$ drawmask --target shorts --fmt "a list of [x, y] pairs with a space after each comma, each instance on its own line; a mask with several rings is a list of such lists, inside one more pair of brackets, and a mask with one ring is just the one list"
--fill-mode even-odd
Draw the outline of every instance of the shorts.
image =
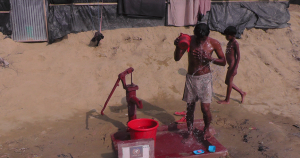
[[186, 77], [185, 87], [184, 91], [183, 98], [182, 100], [188, 103], [196, 102], [200, 99], [201, 103], [211, 103], [212, 101], [212, 94], [213, 90], [212, 81], [212, 77], [211, 73], [207, 73], [209, 74], [206, 74], [198, 76], [194, 76], [187, 74]]

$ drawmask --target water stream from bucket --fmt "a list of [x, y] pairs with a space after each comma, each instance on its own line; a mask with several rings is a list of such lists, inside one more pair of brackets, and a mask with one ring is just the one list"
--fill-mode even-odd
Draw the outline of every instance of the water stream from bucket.
[[[211, 72], [211, 76], [208, 77], [200, 80], [201, 84], [205, 83], [208, 84], [206, 85], [211, 84], [211, 88], [214, 82], [219, 79], [220, 79], [220, 77], [224, 72], [224, 68], [223, 66], [219, 66], [215, 64], [211, 64], [213, 65], [211, 68], [210, 63], [211, 63], [215, 61], [217, 59], [215, 59], [200, 67], [192, 74], [192, 78], [197, 72], [202, 71], [202, 69], [208, 66], [210, 68]], [[208, 48], [211, 49], [212, 47], [206, 40], [201, 46], [201, 43], [198, 51], [206, 54], [207, 52], [204, 51], [202, 45], [208, 45]], [[207, 61], [201, 57], [203, 56], [200, 56], [199, 59], [199, 63], [203, 63]], [[208, 87], [202, 87], [201, 92], [203, 92]], [[197, 95], [199, 96], [204, 95], [198, 93]], [[191, 84], [191, 80], [189, 77], [188, 79], [190, 80], [188, 80]], [[196, 88], [195, 85], [192, 84], [193, 88]], [[227, 52], [229, 50], [226, 50], [226, 54]], [[213, 93], [213, 90], [212, 91]]]

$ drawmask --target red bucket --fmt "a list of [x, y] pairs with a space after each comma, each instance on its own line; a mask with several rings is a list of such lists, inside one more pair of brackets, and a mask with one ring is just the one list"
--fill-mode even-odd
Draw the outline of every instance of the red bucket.
[[183, 50], [189, 49], [191, 40], [191, 37], [189, 35], [181, 33], [179, 37], [179, 41], [178, 45], [180, 49], [185, 49]]
[[157, 129], [159, 125], [159, 124], [156, 120], [144, 118], [140, 118], [142, 119], [135, 119], [128, 122], [128, 126], [130, 129], [130, 135], [131, 139], [142, 139], [153, 138], [154, 140], [154, 144], [156, 141], [156, 137]]

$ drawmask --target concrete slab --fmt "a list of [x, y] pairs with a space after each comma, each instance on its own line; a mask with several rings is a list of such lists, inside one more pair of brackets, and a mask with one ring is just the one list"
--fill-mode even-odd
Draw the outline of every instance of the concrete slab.
[[[194, 125], [195, 129], [193, 132], [195, 135], [186, 139], [187, 133], [186, 134], [187, 128], [186, 124], [181, 124], [173, 123], [169, 125], [163, 125], [158, 127], [157, 131], [155, 147], [155, 158], [167, 158], [165, 157], [174, 158], [217, 158], [224, 157], [228, 156], [228, 152], [226, 148], [217, 141], [214, 137], [208, 140], [203, 140], [203, 133], [202, 131], [204, 127], [204, 121], [199, 119], [200, 120], [195, 120]], [[116, 133], [111, 135], [111, 136], [115, 150], [118, 151], [118, 144], [123, 143], [130, 140], [130, 133], [125, 131], [121, 131]], [[216, 151], [213, 153], [208, 152], [208, 145], [212, 145], [216, 146]], [[198, 150], [201, 149], [206, 152], [200, 155], [196, 155], [192, 152], [195, 150]], [[215, 131], [211, 126], [210, 130], [211, 134], [215, 135]]]

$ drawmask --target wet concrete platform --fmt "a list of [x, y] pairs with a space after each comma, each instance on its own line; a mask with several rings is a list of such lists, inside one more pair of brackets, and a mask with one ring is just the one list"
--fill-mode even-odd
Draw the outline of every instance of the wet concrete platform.
[[[186, 124], [181, 124], [173, 123], [169, 125], [163, 125], [158, 127], [157, 131], [155, 147], [155, 158], [167, 158], [165, 157], [172, 158], [217, 158], [224, 157], [228, 156], [228, 151], [223, 145], [219, 143], [217, 139], [213, 137], [208, 140], [203, 140], [203, 135], [204, 121], [201, 119], [195, 120], [194, 125], [195, 129], [193, 132], [193, 136], [187, 137], [187, 128]], [[118, 152], [118, 143], [125, 143], [130, 140], [130, 136], [129, 132], [124, 131], [120, 131], [111, 135], [115, 151]], [[210, 145], [216, 146], [216, 151], [213, 153], [209, 153], [208, 148], [209, 144]], [[205, 153], [199, 155], [195, 155], [193, 152], [194, 150], [198, 150], [203, 149]], [[215, 135], [216, 134], [215, 130], [211, 127], [210, 130], [211, 134]]]

